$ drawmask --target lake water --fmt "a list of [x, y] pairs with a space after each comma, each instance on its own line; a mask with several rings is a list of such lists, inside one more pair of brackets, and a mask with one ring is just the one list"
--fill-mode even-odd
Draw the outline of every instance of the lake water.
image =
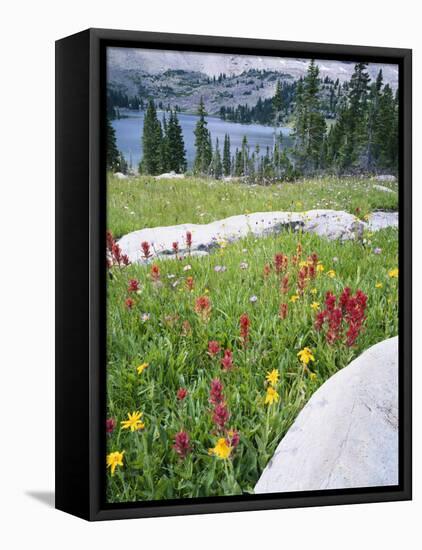
[[[225, 121], [215, 117], [207, 117], [208, 129], [210, 130], [214, 147], [216, 138], [219, 138], [220, 152], [222, 153], [225, 133], [229, 134], [231, 142], [231, 151], [232, 157], [236, 148], [241, 148], [243, 136], [247, 136], [251, 154], [258, 143], [260, 147], [260, 154], [265, 154], [266, 146], [273, 147], [273, 128], [256, 124], [242, 124]], [[144, 112], [125, 111], [124, 115], [128, 117], [111, 121], [116, 133], [117, 147], [124, 155], [128, 162], [132, 164], [133, 168], [137, 169], [142, 155], [142, 138]], [[198, 119], [197, 115], [179, 113], [178, 117], [183, 132], [188, 168], [192, 167], [195, 155], [194, 137], [194, 130]], [[278, 128], [284, 136], [289, 136], [290, 128]], [[158, 112], [158, 118], [162, 120], [163, 113]]]

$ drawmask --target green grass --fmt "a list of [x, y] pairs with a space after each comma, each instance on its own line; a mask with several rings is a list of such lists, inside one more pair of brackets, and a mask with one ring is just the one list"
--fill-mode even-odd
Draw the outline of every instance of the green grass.
[[148, 227], [186, 223], [206, 223], [233, 215], [249, 212], [279, 210], [299, 211], [322, 208], [344, 210], [362, 217], [374, 210], [397, 210], [398, 206], [397, 184], [383, 184], [393, 189], [396, 193], [387, 193], [373, 187], [374, 181], [367, 179], [325, 177], [308, 181], [266, 186], [250, 186], [242, 183], [226, 182], [196, 178], [186, 178], [182, 180], [156, 180], [151, 177], [141, 177], [119, 180], [109, 176], [108, 185], [108, 227], [117, 238], [132, 231]]
[[[389, 229], [365, 236], [367, 242], [330, 242], [310, 234], [300, 235], [288, 232], [260, 239], [250, 237], [232, 244], [207, 257], [156, 261], [161, 273], [158, 285], [150, 278], [150, 266], [132, 265], [124, 269], [112, 268], [108, 284], [107, 399], [108, 415], [117, 421], [116, 429], [107, 438], [107, 452], [124, 451], [123, 467], [118, 466], [113, 477], [108, 469], [107, 497], [109, 502], [122, 502], [250, 493], [277, 445], [309, 398], [323, 382], [371, 345], [398, 333], [397, 279], [389, 277], [388, 270], [397, 266], [397, 230]], [[169, 182], [141, 179], [110, 182], [109, 226], [117, 236], [142, 227], [187, 222], [205, 222], [245, 211], [276, 209], [342, 208], [351, 211], [358, 206], [365, 212], [374, 208], [395, 208], [397, 199], [395, 195], [368, 190], [368, 182], [327, 180], [262, 188], [194, 180]], [[315, 300], [323, 306], [325, 293], [331, 289], [337, 296], [345, 286], [363, 290], [368, 296], [367, 320], [355, 346], [350, 348], [340, 342], [330, 346], [314, 327], [315, 314], [310, 305]], [[303, 259], [315, 251], [326, 270], [308, 283], [303, 296], [296, 303], [288, 302], [289, 312], [285, 321], [278, 317], [279, 304], [295, 293], [297, 269], [289, 263], [290, 290], [287, 296], [279, 292], [279, 277], [273, 271], [268, 278], [263, 278], [263, 267], [278, 251], [293, 257], [299, 238], [303, 246]], [[240, 442], [228, 461], [207, 454], [220, 436], [212, 422], [209, 389], [211, 380], [218, 377], [224, 383], [224, 393], [231, 416], [228, 425], [240, 432]], [[233, 349], [235, 368], [229, 372], [222, 371], [219, 360], [207, 355], [208, 340], [217, 340], [223, 347]], [[266, 372], [277, 369], [281, 378], [277, 385], [280, 401], [269, 406], [264, 404]], [[184, 461], [179, 459], [172, 447], [175, 434], [181, 430], [188, 431], [192, 450]], [[143, 411], [144, 430], [132, 432], [120, 428], [120, 423], [132, 411]], [[202, 321], [194, 311], [195, 300], [204, 294], [211, 299], [212, 309], [209, 322]], [[242, 346], [239, 334], [239, 316], [246, 312], [251, 319], [250, 340], [246, 351]], [[305, 371], [296, 354], [306, 346], [312, 349], [316, 361], [309, 366], [316, 377]], [[141, 286], [140, 294], [128, 293], [128, 280], [137, 278]], [[184, 402], [177, 402], [176, 393], [181, 386], [190, 392]], [[186, 276], [193, 276], [195, 284], [193, 292], [186, 288]], [[147, 361], [150, 366], [139, 375], [135, 367]], [[129, 310], [124, 304], [130, 294], [135, 306]], [[215, 265], [226, 266], [226, 272], [214, 272]], [[327, 276], [328, 269], [335, 269], [335, 278]], [[382, 248], [382, 254], [373, 254], [374, 247]], [[248, 262], [248, 269], [240, 269], [241, 262]], [[249, 301], [252, 295], [258, 296], [255, 305]], [[146, 322], [140, 318], [145, 312], [150, 316]], [[183, 330], [187, 320], [192, 330]], [[189, 263], [191, 271], [182, 270]]]

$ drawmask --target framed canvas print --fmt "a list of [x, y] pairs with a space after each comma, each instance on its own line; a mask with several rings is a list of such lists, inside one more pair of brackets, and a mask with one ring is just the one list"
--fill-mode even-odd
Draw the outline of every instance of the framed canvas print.
[[411, 50], [91, 29], [56, 42], [56, 183], [57, 241], [56, 304], [56, 508], [90, 520], [402, 500], [411, 499]]

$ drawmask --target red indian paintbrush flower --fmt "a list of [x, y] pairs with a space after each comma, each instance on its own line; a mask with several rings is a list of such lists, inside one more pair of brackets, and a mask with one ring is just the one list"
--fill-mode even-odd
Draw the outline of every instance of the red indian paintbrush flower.
[[152, 255], [150, 249], [150, 245], [147, 241], [143, 241], [141, 244], [141, 248], [145, 259], [149, 259]]
[[106, 421], [106, 432], [107, 434], [111, 434], [114, 430], [116, 426], [116, 420], [113, 418], [107, 418]]
[[218, 405], [224, 401], [223, 393], [223, 386], [222, 382], [218, 379], [214, 379], [211, 381], [211, 385], [209, 397], [209, 402], [214, 405]]
[[263, 270], [263, 274], [264, 278], [266, 278], [270, 275], [271, 271], [271, 267], [269, 263], [265, 264]]
[[180, 401], [182, 401], [187, 397], [188, 393], [187, 389], [185, 388], [179, 388], [176, 395], [177, 395], [177, 399]]
[[281, 253], [277, 253], [274, 257], [274, 264], [276, 273], [280, 273], [286, 270], [288, 263], [288, 257]]
[[280, 288], [281, 293], [286, 294], [289, 292], [289, 276], [287, 273], [283, 278], [281, 283]]
[[181, 459], [185, 459], [187, 455], [190, 451], [190, 441], [188, 433], [184, 431], [179, 431], [175, 436], [173, 447], [174, 450], [178, 455]]
[[138, 280], [134, 279], [130, 279], [129, 281], [128, 290], [130, 292], [136, 292], [140, 289]]
[[191, 231], [186, 231], [186, 243], [189, 250], [189, 253], [192, 246], [192, 235]]
[[160, 278], [160, 270], [158, 266], [159, 265], [153, 264], [151, 267], [151, 277], [153, 281], [157, 282]]
[[194, 278], [192, 276], [188, 276], [186, 279], [186, 286], [188, 289], [188, 290], [192, 291], [194, 287]]
[[240, 316], [239, 324], [240, 322], [240, 334], [242, 341], [243, 346], [246, 347], [249, 337], [250, 321], [249, 316], [245, 313]]
[[210, 356], [214, 356], [219, 353], [221, 348], [220, 347], [219, 343], [216, 341], [209, 341], [208, 344], [208, 352]]
[[219, 428], [222, 429], [224, 428], [226, 423], [229, 419], [230, 418], [230, 414], [225, 404], [221, 403], [216, 405], [213, 412], [212, 419], [213, 423]]
[[129, 310], [133, 308], [134, 304], [134, 302], [131, 298], [127, 298], [125, 301], [125, 306], [126, 304], [127, 309], [130, 309]]
[[208, 320], [209, 317], [211, 312], [211, 303], [210, 299], [206, 296], [201, 296], [199, 297], [198, 297], [195, 303], [195, 311], [204, 321]]
[[107, 231], [106, 234], [106, 243], [107, 249], [110, 253], [112, 250], [112, 248], [115, 243], [115, 241], [113, 235], [111, 231]]
[[233, 429], [228, 430], [227, 433], [227, 442], [232, 448], [236, 448], [238, 445], [240, 441], [240, 436], [239, 432], [238, 432], [232, 428]]
[[[346, 287], [341, 294], [338, 300], [338, 306], [336, 296], [331, 292], [327, 292], [325, 300], [325, 310], [317, 313], [315, 323], [316, 330], [321, 331], [326, 325], [326, 342], [332, 345], [337, 341], [342, 341], [345, 337], [345, 344], [350, 347], [354, 345], [361, 331], [366, 318], [365, 313], [367, 305], [367, 297], [361, 290], [357, 290], [355, 295], [353, 296], [350, 288]], [[344, 332], [347, 327], [347, 330], [344, 338]]]
[[298, 277], [297, 286], [299, 295], [300, 294], [302, 294], [306, 285], [308, 277], [308, 266], [304, 266], [299, 270]]
[[279, 317], [280, 319], [285, 320], [287, 316], [288, 312], [288, 304], [286, 303], [281, 303], [279, 309]]
[[172, 243], [172, 248], [175, 254], [177, 255], [179, 251], [179, 246], [177, 241]]
[[231, 350], [227, 349], [226, 348], [223, 358], [221, 359], [221, 363], [223, 370], [227, 371], [231, 370], [234, 366], [233, 361], [233, 354]]

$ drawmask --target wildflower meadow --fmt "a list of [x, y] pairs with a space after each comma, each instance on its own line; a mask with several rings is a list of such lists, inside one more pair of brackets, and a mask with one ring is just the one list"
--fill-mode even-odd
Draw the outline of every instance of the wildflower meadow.
[[195, 232], [187, 231], [183, 242], [174, 241], [172, 260], [152, 257], [153, 242], [138, 242], [143, 261], [134, 265], [120, 250], [118, 238], [131, 230], [186, 222], [205, 223], [235, 214], [274, 210], [300, 211], [315, 208], [346, 210], [361, 219], [369, 219], [373, 211], [397, 209], [397, 185], [390, 185], [392, 193], [379, 192], [368, 179], [322, 178], [281, 185], [253, 186], [238, 183], [187, 178], [182, 182], [142, 177], [125, 180], [108, 179], [107, 290], [107, 454], [105, 458], [108, 502], [124, 502], [250, 494], [278, 444], [310, 397], [327, 379], [370, 346], [398, 333], [398, 235], [396, 227], [367, 232], [360, 239], [345, 241], [327, 239], [292, 229], [260, 238], [251, 235], [235, 242], [221, 242], [211, 254], [198, 257], [189, 252], [195, 241]]

